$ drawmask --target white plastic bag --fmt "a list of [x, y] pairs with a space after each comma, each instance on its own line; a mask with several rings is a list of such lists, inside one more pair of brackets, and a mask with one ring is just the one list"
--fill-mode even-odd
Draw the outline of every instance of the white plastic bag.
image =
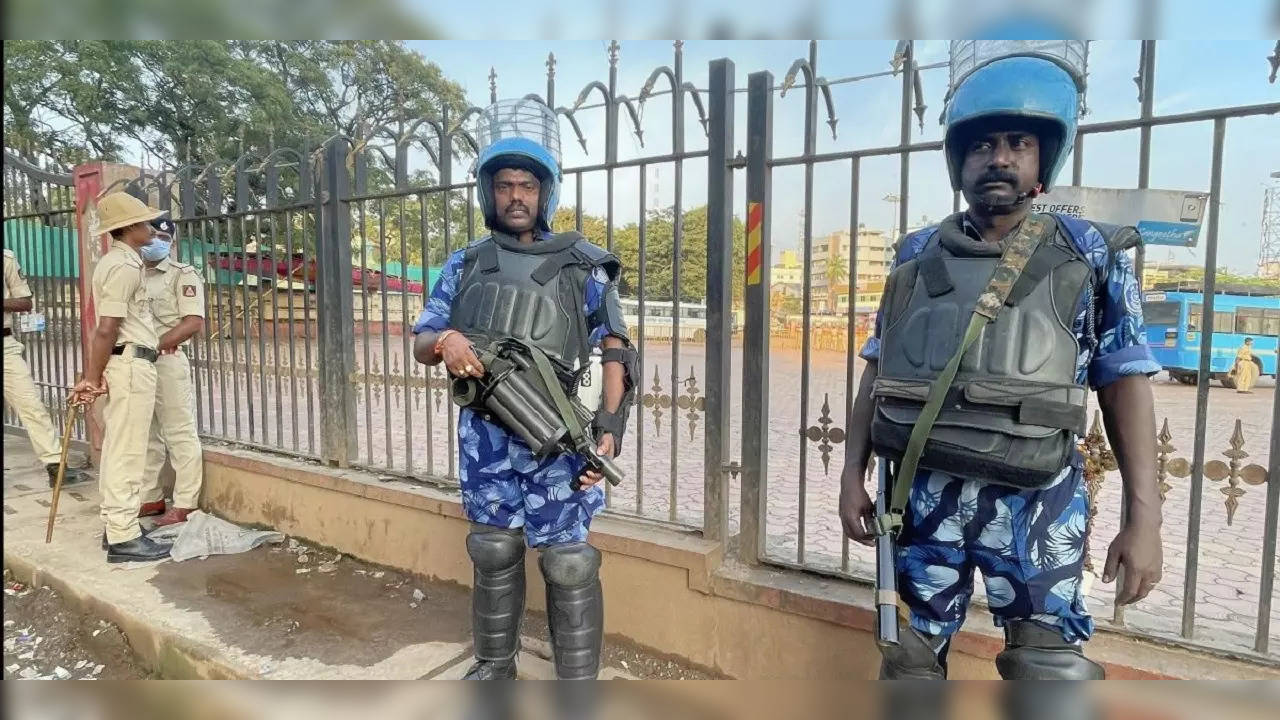
[[176, 562], [194, 558], [220, 554], [236, 554], [248, 551], [265, 543], [282, 543], [285, 536], [278, 532], [246, 529], [198, 510], [189, 515], [186, 522], [161, 527], [148, 534], [149, 538], [158, 542], [173, 542], [169, 558]]

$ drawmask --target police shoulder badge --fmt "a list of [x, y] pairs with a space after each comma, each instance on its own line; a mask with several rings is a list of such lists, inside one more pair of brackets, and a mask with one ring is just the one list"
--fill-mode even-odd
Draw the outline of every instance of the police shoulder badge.
[[193, 285], [183, 285], [183, 296], [188, 297], [196, 297], [196, 287]]

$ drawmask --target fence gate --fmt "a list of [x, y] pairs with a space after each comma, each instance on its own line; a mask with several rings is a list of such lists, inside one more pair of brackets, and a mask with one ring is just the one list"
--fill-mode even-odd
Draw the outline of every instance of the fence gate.
[[[34, 312], [44, 313], [46, 325], [42, 332], [22, 333], [15, 322], [14, 334], [25, 345], [25, 358], [31, 369], [37, 387], [59, 433], [65, 422], [65, 399], [82, 365], [82, 346], [80, 332], [80, 260], [76, 243], [76, 205], [71, 174], [53, 167], [52, 162], [31, 152], [5, 148], [3, 165], [4, 179], [3, 212], [4, 247], [16, 255], [33, 294]], [[20, 420], [5, 405], [4, 426], [17, 427]], [[82, 417], [75, 423], [74, 438], [87, 439], [86, 428]]]

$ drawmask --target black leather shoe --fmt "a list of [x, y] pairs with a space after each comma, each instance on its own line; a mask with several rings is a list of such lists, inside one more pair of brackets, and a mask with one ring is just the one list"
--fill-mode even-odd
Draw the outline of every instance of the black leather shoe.
[[[109, 545], [107, 539], [106, 533], [104, 531], [101, 537], [101, 547], [103, 551], [109, 550]], [[149, 533], [144, 527], [142, 530], [142, 537], [147, 537]]]
[[473, 665], [463, 677], [464, 680], [514, 680], [517, 676], [516, 661], [512, 660], [502, 662], [479, 660]]
[[[69, 467], [65, 470], [63, 482], [63, 486], [66, 486], [80, 483], [89, 479], [87, 475], [76, 469]], [[46, 465], [50, 488], [55, 486], [58, 470], [58, 463], [52, 463]]]
[[109, 544], [107, 550], [107, 563], [134, 562], [144, 562], [164, 559], [170, 552], [170, 547], [154, 542], [144, 535], [129, 541], [121, 543]]

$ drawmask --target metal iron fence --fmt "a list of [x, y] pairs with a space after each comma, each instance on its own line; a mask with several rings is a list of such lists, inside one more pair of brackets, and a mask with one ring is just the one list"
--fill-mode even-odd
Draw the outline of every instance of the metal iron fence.
[[[568, 106], [556, 106], [555, 58], [549, 58], [545, 95], [529, 94], [563, 114], [582, 148], [603, 154], [600, 162], [566, 168], [562, 198], [573, 198], [572, 226], [604, 233], [591, 239], [614, 250], [623, 234], [616, 209], [635, 207], [638, 251], [626, 272], [640, 302], [636, 337], [645, 384], [636, 401], [621, 463], [632, 481], [610, 491], [609, 510], [700, 530], [709, 539], [726, 541], [737, 531], [737, 558], [868, 582], [873, 558], [843, 538], [836, 513], [842, 447], [858, 379], [858, 328], [815, 327], [811, 314], [812, 278], [805, 273], [800, 328], [780, 332], [771, 325], [769, 287], [774, 168], [797, 168], [804, 173], [803, 194], [803, 251], [813, 250], [814, 168], [848, 167], [850, 237], [859, 238], [864, 162], [898, 158], [898, 232], [908, 228], [911, 161], [941, 151], [940, 142], [912, 142], [912, 123], [925, 117], [920, 74], [947, 64], [916, 64], [913, 42], [899, 43], [895, 70], [829, 81], [819, 75], [816, 42], [776, 86], [771, 72], [753, 73], [746, 89], [736, 89], [733, 61], [711, 61], [704, 89], [686, 80], [681, 43], [675, 43], [672, 64], [654, 69], [634, 99], [619, 92], [617, 43], [608, 49], [608, 82], [589, 82]], [[444, 485], [456, 484], [455, 418], [442, 368], [423, 369], [411, 359], [409, 330], [430, 290], [429, 269], [483, 233], [474, 205], [474, 185], [462, 168], [476, 149], [465, 124], [479, 109], [442, 107], [436, 115], [329, 138], [308, 147], [246, 150], [235, 161], [186, 165], [121, 183], [173, 211], [180, 227], [179, 259], [199, 266], [206, 278], [207, 329], [191, 351], [200, 428], [207, 437]], [[1170, 516], [1165, 587], [1177, 587], [1182, 627], [1165, 629], [1158, 621], [1165, 608], [1114, 609], [1111, 626], [1276, 662], [1270, 639], [1277, 520], [1280, 514], [1274, 403], [1271, 418], [1243, 417], [1222, 440], [1228, 462], [1206, 461], [1209, 374], [1201, 371], [1193, 426], [1166, 421], [1159, 437], [1161, 489], [1187, 518], [1185, 535]], [[1280, 112], [1279, 103], [1156, 117], [1152, 109], [1155, 43], [1143, 43], [1140, 118], [1080, 126], [1072, 180], [1081, 183], [1086, 137], [1136, 129], [1141, 133], [1138, 187], [1148, 187], [1152, 127], [1209, 122], [1214, 127], [1206, 265], [1205, 333], [1212, 333], [1212, 279], [1216, 268], [1223, 141], [1227, 119]], [[882, 76], [901, 78], [900, 135], [897, 145], [818, 153], [819, 99], [835, 137], [834, 93], [841, 84]], [[681, 340], [682, 252], [687, 241], [684, 175], [689, 163], [706, 164], [706, 281], [706, 342]], [[1225, 523], [1210, 528], [1257, 549], [1258, 558], [1214, 568], [1214, 583], [1201, 583], [1201, 507], [1206, 476], [1226, 496]], [[1111, 457], [1097, 424], [1082, 445], [1087, 458], [1095, 555], [1116, 523], [1119, 494]], [[19, 187], [60, 188], [71, 183], [6, 153], [5, 226], [32, 217], [55, 227], [74, 210], [24, 206]], [[655, 96], [670, 96], [671, 151], [622, 158], [618, 144], [625, 125], [642, 141], [644, 103]], [[774, 157], [773, 101], [794, 87], [804, 91], [803, 149], [797, 156]], [[81, 362], [78, 337], [38, 340], [63, 350], [38, 369], [53, 404]], [[644, 303], [664, 300], [650, 289], [659, 271], [669, 273], [674, 308], [670, 343], [646, 339]], [[745, 279], [746, 325], [741, 349], [732, 340], [734, 274]], [[661, 212], [670, 212], [670, 245], [659, 268], [648, 262]], [[670, 209], [648, 194], [648, 177], [662, 168], [675, 184]], [[583, 135], [579, 118], [592, 110], [604, 115], [603, 152]], [[603, 182], [606, 210], [599, 226], [584, 208], [584, 189]], [[736, 94], [747, 93], [746, 147], [735, 153]], [[1270, 451], [1264, 464], [1246, 464], [1246, 448], [1269, 434]], [[854, 240], [847, 260], [850, 298], [857, 296], [859, 243]], [[636, 197], [615, 199], [616, 176], [638, 179]], [[735, 211], [735, 179], [744, 172], [747, 203], [740, 220]], [[707, 143], [686, 137], [688, 113], [696, 113]], [[1215, 582], [1240, 594], [1226, 615]], [[1241, 643], [1230, 633], [1247, 625], [1253, 637]], [[1190, 436], [1191, 461], [1176, 453]], [[426, 168], [410, 173], [410, 163], [425, 155]], [[1265, 490], [1265, 503], [1257, 502], [1247, 486]], [[744, 220], [745, 238], [735, 236], [735, 223]], [[1110, 603], [1101, 588], [1089, 597]], [[1214, 631], [1214, 643], [1196, 629]]]
[[[748, 563], [762, 562], [866, 580], [873, 577], [874, 555], [844, 538], [836, 515], [842, 447], [862, 364], [856, 357], [853, 322], [848, 323], [842, 382], [833, 387], [830, 355], [823, 355], [824, 369], [815, 365], [815, 331], [811, 326], [812, 277], [805, 273], [801, 354], [798, 364], [779, 354], [770, 321], [768, 262], [748, 268], [743, 368], [743, 473], [740, 555]], [[1280, 409], [1280, 393], [1274, 398], [1269, 419], [1248, 416], [1244, 422], [1259, 431], [1249, 438], [1236, 418], [1223, 454], [1229, 461], [1207, 460], [1210, 342], [1202, 344], [1190, 460], [1176, 457], [1168, 417], [1159, 435], [1161, 497], [1175, 491], [1171, 483], [1186, 479], [1186, 497], [1177, 499], [1176, 510], [1186, 513], [1185, 533], [1178, 516], [1167, 512], [1165, 587], [1181, 585], [1180, 596], [1161, 606], [1154, 596], [1132, 608], [1142, 619], [1126, 618], [1126, 607], [1111, 607], [1111, 627], [1164, 636], [1234, 654], [1250, 654], [1275, 664], [1271, 633], [1277, 523], [1280, 518], [1275, 422]], [[814, 167], [844, 164], [850, 172], [849, 234], [859, 237], [861, 164], [870, 157], [899, 157], [898, 235], [908, 231], [911, 160], [941, 151], [941, 142], [912, 142], [912, 115], [923, 122], [921, 72], [938, 66], [921, 66], [914, 61], [914, 42], [899, 43], [895, 73], [901, 76], [901, 132], [899, 145], [817, 153], [819, 94], [826, 99], [828, 123], [835, 127], [830, 85], [817, 75], [817, 45], [793, 64], [780, 88], [790, 88], [800, 72], [805, 78], [804, 146], [800, 155], [773, 156], [775, 87], [772, 72], [750, 74], [746, 159], [747, 183], [748, 257], [770, 258], [774, 169], [799, 166], [804, 172], [803, 255], [811, 254]], [[1072, 184], [1081, 184], [1087, 137], [1136, 129], [1140, 132], [1138, 188], [1148, 188], [1153, 127], [1193, 123], [1213, 123], [1210, 213], [1206, 229], [1205, 318], [1211, 311], [1218, 257], [1223, 146], [1227, 120], [1280, 113], [1280, 102], [1161, 116], [1153, 114], [1156, 42], [1143, 41], [1138, 77], [1142, 113], [1135, 119], [1081, 125], [1077, 133]], [[1082, 446], [1090, 460], [1089, 482], [1094, 554], [1104, 553], [1122, 513], [1117, 479], [1105, 478], [1116, 467], [1097, 422]], [[1202, 546], [1204, 479], [1220, 484], [1227, 511], [1208, 526], [1212, 532], [1241, 538], [1220, 567], [1201, 570], [1200, 554], [1214, 552], [1218, 541]], [[1265, 487], [1265, 499], [1248, 508], [1249, 534], [1232, 532], [1245, 515], [1241, 508], [1247, 485]], [[798, 381], [799, 403], [780, 401], [769, 385], [779, 379]], [[1247, 441], [1266, 444], [1269, 435], [1268, 467], [1245, 463]], [[858, 242], [847, 257], [851, 297], [857, 290]], [[1111, 590], [1095, 586], [1089, 594], [1094, 603], [1110, 606]], [[1181, 627], [1170, 626], [1163, 615], [1181, 612]], [[1140, 277], [1144, 250], [1138, 248], [1135, 259]], [[828, 371], [816, 386], [813, 377], [823, 369]], [[959, 193], [953, 193], [953, 210], [959, 210]]]
[[[82, 365], [80, 334], [80, 265], [75, 246], [76, 204], [71, 175], [31, 148], [13, 149], [4, 150], [3, 232], [5, 249], [13, 251], [20, 264], [33, 294], [34, 311], [45, 315], [46, 325], [43, 332], [22, 333], [16, 323], [13, 332], [25, 347], [25, 355], [41, 397], [59, 431], [65, 426], [66, 395]], [[85, 421], [81, 416], [73, 427], [75, 439], [87, 439]], [[6, 426], [19, 426], [19, 420], [6, 403], [3, 420]]]

